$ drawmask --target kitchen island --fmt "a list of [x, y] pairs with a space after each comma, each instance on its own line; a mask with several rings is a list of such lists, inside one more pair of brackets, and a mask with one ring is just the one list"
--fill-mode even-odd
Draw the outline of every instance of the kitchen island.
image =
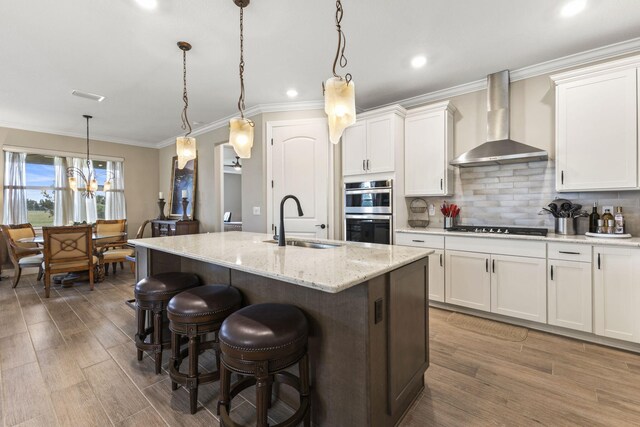
[[[391, 426], [397, 423], [424, 387], [424, 373], [428, 366], [428, 257], [432, 250], [397, 246], [328, 241], [329, 247], [321, 249], [295, 246], [280, 247], [270, 241], [269, 235], [241, 232], [230, 232], [130, 240], [136, 247], [136, 272], [138, 279], [151, 274], [173, 271], [195, 272], [207, 283], [231, 284], [242, 292], [245, 304], [272, 302], [294, 304], [304, 311], [310, 323], [309, 349], [312, 391], [312, 424], [325, 426]], [[295, 408], [298, 400], [282, 386], [279, 397]]]

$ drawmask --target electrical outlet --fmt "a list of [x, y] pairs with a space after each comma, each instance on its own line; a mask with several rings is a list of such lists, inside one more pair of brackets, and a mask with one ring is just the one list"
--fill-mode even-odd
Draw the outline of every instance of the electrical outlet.
[[261, 210], [259, 206], [254, 206], [253, 209], [253, 215], [260, 215]]
[[434, 216], [435, 214], [435, 206], [433, 204], [429, 204], [428, 209], [429, 214], [430, 216]]

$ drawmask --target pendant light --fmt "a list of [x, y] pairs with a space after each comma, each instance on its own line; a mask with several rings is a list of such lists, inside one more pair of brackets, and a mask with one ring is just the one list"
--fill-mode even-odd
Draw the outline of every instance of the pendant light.
[[347, 64], [347, 60], [344, 53], [346, 46], [346, 37], [341, 29], [341, 23], [343, 15], [343, 9], [341, 0], [337, 0], [335, 17], [338, 36], [338, 44], [335, 58], [333, 64], [333, 77], [329, 78], [323, 85], [325, 102], [325, 112], [328, 117], [329, 132], [330, 139], [333, 144], [337, 144], [346, 128], [355, 123], [356, 119], [355, 98], [355, 89], [351, 74], [347, 73], [344, 78], [335, 72], [338, 64], [343, 69]]
[[187, 115], [188, 103], [186, 69], [186, 52], [190, 50], [193, 47], [187, 42], [181, 41], [176, 43], [183, 54], [183, 95], [184, 107], [181, 115], [182, 123], [181, 129], [188, 130], [184, 137], [178, 137], [176, 140], [176, 148], [178, 159], [178, 168], [182, 169], [186, 166], [187, 162], [196, 158], [196, 139], [188, 136], [193, 132]]
[[[89, 133], [89, 120], [93, 117], [89, 115], [82, 115], [86, 120], [87, 135], [86, 139], [87, 153], [87, 158], [86, 162], [88, 173], [86, 176], [80, 168], [74, 167], [70, 167], [66, 170], [69, 186], [72, 191], [77, 192], [80, 188], [83, 196], [87, 198], [94, 198], [96, 192], [99, 188], [97, 180], [91, 164], [90, 154]], [[107, 178], [103, 186], [103, 191], [109, 191], [111, 188], [112, 173]]]
[[233, 147], [238, 157], [243, 159], [251, 157], [251, 149], [253, 145], [255, 123], [251, 120], [244, 117], [245, 101], [244, 78], [244, 61], [243, 52], [244, 48], [243, 41], [243, 19], [244, 9], [250, 2], [250, 0], [233, 0], [236, 5], [240, 8], [240, 61], [239, 65], [240, 87], [240, 96], [238, 102], [238, 109], [240, 113], [240, 117], [232, 118], [229, 123], [230, 132], [229, 137], [229, 142]]

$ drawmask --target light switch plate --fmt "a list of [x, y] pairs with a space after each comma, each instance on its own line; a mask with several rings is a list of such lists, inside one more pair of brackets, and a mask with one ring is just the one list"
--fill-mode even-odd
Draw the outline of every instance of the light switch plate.
[[261, 210], [259, 206], [254, 206], [253, 209], [253, 215], [260, 215], [260, 212]]

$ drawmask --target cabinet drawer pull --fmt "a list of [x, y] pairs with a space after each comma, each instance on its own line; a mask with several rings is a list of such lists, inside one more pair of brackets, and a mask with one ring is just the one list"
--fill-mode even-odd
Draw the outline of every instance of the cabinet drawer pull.
[[495, 273], [495, 260], [492, 260], [492, 272]]
[[414, 240], [416, 239], [412, 240], [412, 242], [423, 243], [424, 243], [424, 240]]
[[362, 162], [362, 167], [363, 171], [366, 170], [365, 163], [366, 165], [364, 158]]
[[485, 267], [487, 274], [489, 271], [489, 261], [488, 259], [484, 260], [486, 261], [485, 263]]
[[562, 169], [561, 174], [561, 184], [565, 183], [564, 182], [564, 172]]
[[443, 264], [443, 255], [441, 254], [439, 255], [440, 261], [440, 265], [442, 268]]
[[601, 269], [601, 255], [602, 254], [598, 253], [598, 257], [597, 261], [598, 269]]
[[553, 265], [551, 265], [550, 268], [550, 279], [553, 280], [554, 280], [554, 274]]
[[580, 252], [566, 251], [559, 251], [559, 253], [564, 254], [576, 255], [580, 255], [581, 254]]
[[368, 158], [366, 162], [367, 170], [370, 170], [370, 161]]
[[440, 187], [442, 191], [443, 189], [443, 179], [441, 179], [440, 182]]

